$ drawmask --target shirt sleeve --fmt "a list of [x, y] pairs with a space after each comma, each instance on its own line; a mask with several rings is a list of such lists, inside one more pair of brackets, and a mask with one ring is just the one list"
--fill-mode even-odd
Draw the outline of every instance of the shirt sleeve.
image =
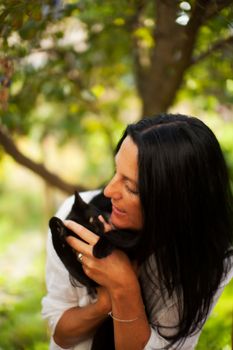
[[[77, 287], [73, 287], [71, 283], [70, 284], [69, 274], [53, 247], [50, 229], [48, 233], [47, 246], [46, 273], [46, 281], [47, 293], [42, 300], [42, 317], [48, 321], [48, 324], [52, 334], [53, 335], [58, 321], [64, 312], [69, 309], [76, 306], [84, 306], [88, 304], [92, 301], [90, 296], [88, 295], [87, 290], [84, 286]], [[56, 216], [63, 220], [69, 213], [74, 201], [74, 196], [70, 196], [61, 206], [56, 214]], [[85, 201], [89, 202], [93, 196], [100, 192], [98, 191], [88, 191], [80, 194]]]

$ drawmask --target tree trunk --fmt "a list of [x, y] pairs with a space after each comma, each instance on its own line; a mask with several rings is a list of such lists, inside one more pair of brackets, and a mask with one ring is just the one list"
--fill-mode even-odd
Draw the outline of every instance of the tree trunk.
[[[142, 113], [143, 117], [146, 116], [164, 112], [173, 104], [176, 95], [182, 83], [184, 75], [188, 68], [192, 63], [192, 55], [199, 30], [204, 21], [207, 20], [210, 15], [214, 16], [213, 1], [209, 0], [197, 0], [193, 6], [187, 25], [181, 25], [176, 22], [179, 11], [179, 2], [172, 0], [157, 0], [155, 3], [155, 11], [156, 25], [154, 33], [154, 44], [150, 57], [150, 63], [148, 67], [143, 66], [140, 56], [140, 49], [136, 46], [135, 53], [136, 81], [139, 95], [142, 100], [143, 109]], [[217, 13], [216, 7], [223, 7], [224, 0], [219, 4], [215, 1], [215, 9]], [[228, 1], [225, 1], [227, 6]]]

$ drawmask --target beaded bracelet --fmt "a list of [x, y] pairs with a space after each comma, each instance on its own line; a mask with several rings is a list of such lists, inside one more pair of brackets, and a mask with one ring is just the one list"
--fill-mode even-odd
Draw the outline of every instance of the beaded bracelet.
[[111, 310], [108, 314], [113, 320], [124, 323], [128, 323], [133, 322], [139, 319], [141, 317], [137, 317], [133, 319], [121, 319], [114, 316], [113, 315]]

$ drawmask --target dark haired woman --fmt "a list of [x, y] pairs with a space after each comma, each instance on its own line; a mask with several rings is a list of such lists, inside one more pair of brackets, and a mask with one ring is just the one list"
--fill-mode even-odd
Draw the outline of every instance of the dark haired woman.
[[[85, 287], [72, 288], [67, 272], [54, 251], [49, 237], [47, 272], [48, 295], [43, 299], [43, 316], [49, 319], [53, 334], [51, 349], [69, 348], [83, 350], [91, 349], [93, 336], [96, 329], [109, 314], [113, 317], [115, 350], [193, 349], [197, 343], [202, 327], [225, 286], [233, 276], [233, 222], [232, 196], [225, 162], [217, 140], [211, 130], [197, 118], [167, 114], [144, 119], [127, 127], [118, 145], [115, 158], [116, 173], [104, 191], [105, 196], [111, 198], [112, 210], [110, 218], [111, 224], [117, 228], [133, 229], [140, 237], [135, 261], [131, 262], [122, 251], [114, 250], [112, 254], [102, 259], [98, 259], [93, 256], [93, 247], [98, 240], [98, 236], [72, 221], [65, 222], [67, 226], [81, 237], [85, 242], [73, 237], [67, 239], [68, 243], [77, 251], [82, 262], [84, 272], [100, 285], [96, 299], [91, 298]], [[57, 214], [64, 219], [69, 211], [73, 199], [69, 198]], [[89, 199], [92, 194], [86, 193], [84, 199]]]

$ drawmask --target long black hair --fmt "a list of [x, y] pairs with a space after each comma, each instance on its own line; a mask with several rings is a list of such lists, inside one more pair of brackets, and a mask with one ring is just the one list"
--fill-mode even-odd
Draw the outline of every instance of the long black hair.
[[144, 226], [138, 259], [138, 263], [144, 263], [152, 254], [156, 262], [160, 284], [166, 287], [169, 296], [176, 294], [178, 301], [179, 319], [178, 330], [176, 334], [169, 337], [170, 344], [181, 341], [201, 328], [208, 315], [213, 297], [229, 267], [226, 263], [227, 255], [232, 253], [233, 235], [233, 209], [232, 196], [227, 168], [220, 146], [213, 132], [199, 119], [182, 115], [163, 114], [142, 120], [127, 127], [117, 147], [118, 151], [125, 137], [130, 136], [138, 148], [139, 186], [139, 192], [144, 218]]

